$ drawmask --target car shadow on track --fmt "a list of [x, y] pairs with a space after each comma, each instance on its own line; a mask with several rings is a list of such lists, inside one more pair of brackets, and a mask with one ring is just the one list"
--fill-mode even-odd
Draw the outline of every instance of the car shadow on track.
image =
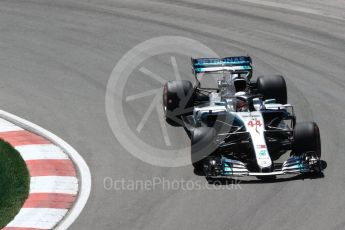
[[206, 177], [206, 181], [207, 180], [209, 184], [223, 186], [223, 185], [236, 184], [269, 184], [285, 182], [291, 181], [302, 180], [310, 180], [321, 179], [325, 177], [324, 172], [323, 174], [322, 172], [317, 174], [313, 173], [308, 173], [294, 176], [290, 177], [279, 178], [273, 177], [269, 177], [265, 179], [252, 179], [248, 177], [249, 178], [248, 180], [240, 178], [210, 178]]

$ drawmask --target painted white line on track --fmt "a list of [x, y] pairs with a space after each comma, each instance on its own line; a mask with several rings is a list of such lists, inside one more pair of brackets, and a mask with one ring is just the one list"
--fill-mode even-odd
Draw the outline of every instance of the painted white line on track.
[[68, 194], [72, 194], [76, 195], [78, 192], [78, 182], [77, 178], [73, 177], [61, 176], [40, 176], [38, 177], [31, 177], [30, 189], [30, 193], [57, 193]]
[[34, 144], [36, 145], [31, 145], [15, 146], [16, 150], [20, 153], [22, 157], [25, 161], [30, 160], [45, 160], [43, 159], [58, 160], [69, 159], [67, 155], [59, 148], [55, 145], [51, 144]]
[[22, 228], [45, 229], [52, 229], [56, 224], [58, 222], [62, 219], [67, 212], [69, 210], [65, 209], [61, 209], [43, 208], [22, 208], [15, 218], [15, 219], [10, 222], [7, 226], [8, 227]]
[[0, 110], [0, 117], [14, 123], [19, 126], [25, 129], [42, 136], [58, 146], [64, 150], [69, 156], [72, 160], [76, 166], [78, 171], [79, 177], [79, 191], [77, 199], [73, 207], [69, 211], [66, 216], [55, 228], [59, 230], [64, 230], [71, 226], [78, 217], [82, 211], [86, 204], [90, 194], [91, 190], [91, 174], [88, 166], [84, 160], [78, 152], [71, 146], [62, 139], [54, 134], [39, 126], [33, 123], [5, 111]]
[[23, 130], [22, 128], [17, 126], [10, 122], [8, 122], [8, 121], [1, 118], [0, 119], [0, 132], [4, 132], [17, 131]]

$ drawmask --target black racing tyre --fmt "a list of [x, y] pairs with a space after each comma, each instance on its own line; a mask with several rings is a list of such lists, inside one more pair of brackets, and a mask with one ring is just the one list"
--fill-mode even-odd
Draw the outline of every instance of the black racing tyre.
[[178, 126], [182, 124], [180, 118], [181, 116], [185, 115], [192, 114], [193, 110], [194, 100], [194, 89], [192, 83], [189, 81], [183, 80], [181, 81], [169, 81], [164, 85], [163, 96], [163, 107], [165, 115], [166, 121], [171, 124]]
[[216, 136], [216, 132], [214, 128], [208, 127], [200, 127], [194, 129], [191, 136], [191, 158], [192, 164], [197, 172], [203, 172], [203, 162], [206, 157], [210, 155], [215, 151], [217, 147], [215, 141]]
[[257, 88], [259, 92], [259, 93], [263, 94], [265, 100], [268, 99], [276, 99], [277, 103], [283, 104], [287, 104], [287, 89], [285, 80], [283, 76], [279, 75], [270, 75], [266, 76], [262, 76], [258, 77], [257, 82]]
[[303, 122], [301, 123], [297, 123], [294, 129], [294, 139], [292, 149], [292, 154], [295, 155], [301, 155], [307, 152], [315, 152], [318, 157], [321, 158], [321, 142], [319, 128], [315, 122]]

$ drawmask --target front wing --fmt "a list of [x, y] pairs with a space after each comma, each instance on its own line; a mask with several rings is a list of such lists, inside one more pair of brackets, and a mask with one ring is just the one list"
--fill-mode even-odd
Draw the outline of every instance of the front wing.
[[314, 154], [307, 153], [300, 156], [291, 156], [283, 163], [281, 168], [274, 170], [270, 172], [253, 172], [249, 171], [244, 163], [240, 161], [229, 159], [225, 157], [211, 157], [207, 159], [204, 165], [204, 171], [207, 177], [228, 177], [251, 176], [260, 176], [258, 177], [267, 176], [272, 176], [290, 174], [320, 173], [322, 172], [325, 167], [320, 159], [314, 156]]

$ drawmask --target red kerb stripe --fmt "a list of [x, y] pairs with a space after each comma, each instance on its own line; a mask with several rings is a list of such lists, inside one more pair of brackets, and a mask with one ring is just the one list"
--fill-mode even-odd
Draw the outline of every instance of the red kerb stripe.
[[33, 133], [29, 132], [25, 130], [20, 130], [22, 131], [14, 131], [4, 132], [0, 132], [0, 138], [1, 138], [10, 143], [11, 145], [16, 146], [22, 145], [37, 144], [49, 144], [50, 142], [46, 139]]
[[29, 160], [25, 162], [27, 166], [31, 177], [42, 176], [76, 176], [76, 171], [73, 164], [71, 160]]
[[67, 209], [71, 208], [73, 204], [76, 199], [75, 195], [66, 194], [48, 193], [31, 193], [28, 198], [24, 204], [23, 208], [50, 208], [63, 209]]

